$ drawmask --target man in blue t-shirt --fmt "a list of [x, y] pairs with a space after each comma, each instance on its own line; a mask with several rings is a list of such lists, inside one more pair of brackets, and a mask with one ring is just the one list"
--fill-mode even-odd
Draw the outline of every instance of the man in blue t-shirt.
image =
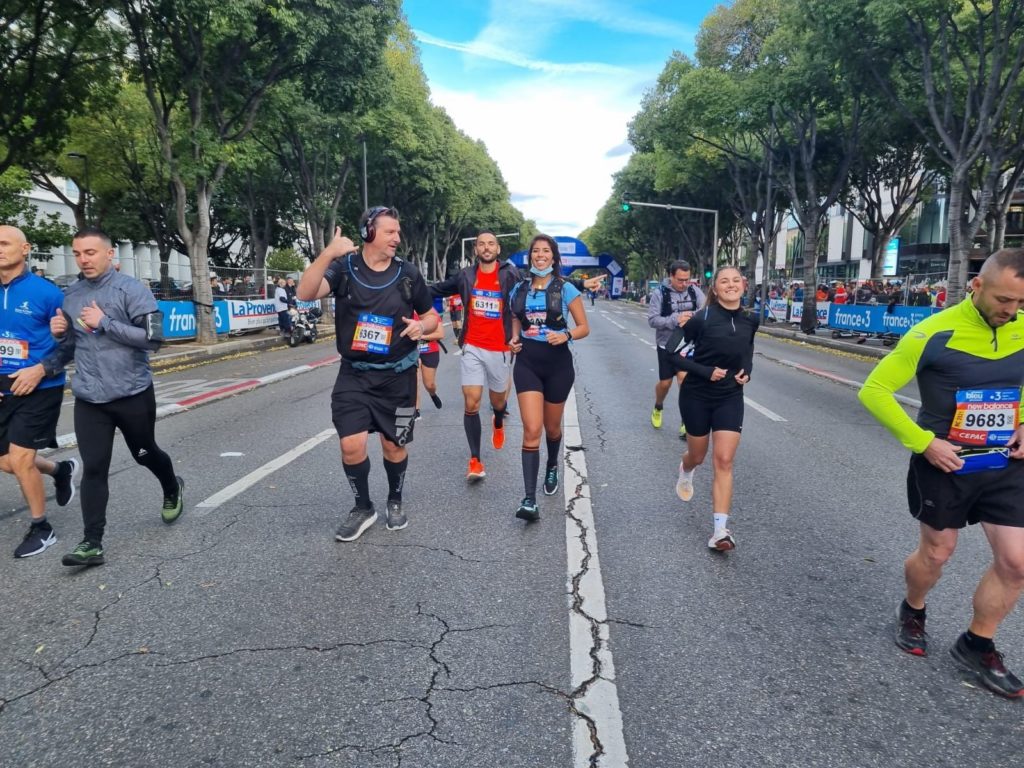
[[26, 269], [26, 261], [31, 249], [23, 233], [16, 226], [0, 226], [0, 288], [4, 293], [0, 308], [0, 471], [16, 476], [31, 515], [30, 529], [14, 552], [16, 559], [39, 554], [58, 540], [45, 514], [45, 496], [42, 473], [55, 478], [57, 505], [65, 506], [75, 495], [74, 481], [80, 464], [74, 459], [55, 463], [37, 456], [39, 448], [57, 448], [56, 431], [63, 395], [65, 376], [57, 354], [57, 342], [50, 333], [49, 320], [60, 312], [64, 296], [58, 286]]

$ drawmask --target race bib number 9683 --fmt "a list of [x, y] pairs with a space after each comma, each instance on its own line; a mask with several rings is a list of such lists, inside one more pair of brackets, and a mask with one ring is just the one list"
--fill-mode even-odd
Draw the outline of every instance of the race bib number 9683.
[[959, 390], [956, 394], [956, 406], [948, 437], [951, 441], [964, 446], [1005, 446], [1011, 441], [1019, 420], [1020, 390], [1015, 388], [996, 389]]

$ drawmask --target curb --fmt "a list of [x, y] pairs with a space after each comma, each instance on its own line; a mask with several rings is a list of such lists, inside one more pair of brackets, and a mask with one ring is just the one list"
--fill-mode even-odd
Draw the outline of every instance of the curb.
[[[276, 334], [250, 340], [241, 339], [219, 342], [213, 345], [206, 345], [196, 349], [159, 353], [151, 357], [150, 362], [151, 369], [155, 372], [168, 368], [200, 362], [209, 362], [243, 352], [269, 349], [287, 346], [286, 339]], [[333, 324], [328, 327], [322, 325], [318, 335], [318, 339], [334, 338], [335, 330]]]

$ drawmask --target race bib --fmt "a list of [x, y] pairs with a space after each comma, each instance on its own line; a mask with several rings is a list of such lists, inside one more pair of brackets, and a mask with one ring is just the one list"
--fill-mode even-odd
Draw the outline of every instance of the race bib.
[[29, 345], [27, 341], [14, 338], [2, 338], [0, 341], [0, 358], [13, 361], [24, 361], [28, 359], [29, 353]]
[[523, 336], [542, 340], [546, 340], [547, 328], [545, 324], [547, 317], [546, 309], [542, 311], [527, 311], [526, 316], [529, 326], [523, 329]]
[[429, 343], [425, 342], [420, 342], [419, 347], [419, 351], [422, 355], [430, 352], [430, 347]]
[[501, 291], [489, 291], [478, 289], [473, 289], [471, 298], [472, 312], [474, 316], [492, 319], [500, 319], [502, 314], [502, 307], [503, 303]]
[[949, 441], [966, 446], [1004, 446], [1011, 442], [1019, 420], [1020, 398], [1020, 389], [1014, 388], [999, 389], [984, 389], [958, 390], [956, 394], [956, 408], [948, 436]]
[[352, 351], [361, 351], [376, 354], [387, 354], [390, 349], [394, 318], [365, 313], [359, 315], [351, 347]]

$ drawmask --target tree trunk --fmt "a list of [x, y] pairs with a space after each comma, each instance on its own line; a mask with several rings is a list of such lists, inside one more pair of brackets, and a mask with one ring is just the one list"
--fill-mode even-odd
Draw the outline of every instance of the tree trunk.
[[959, 174], [950, 180], [948, 220], [950, 254], [947, 278], [947, 295], [946, 306], [952, 306], [958, 303], [964, 298], [965, 292], [970, 244], [967, 239], [964, 205], [970, 197], [966, 194], [967, 174]]
[[197, 223], [189, 248], [189, 253], [193, 283], [197, 341], [200, 344], [216, 344], [217, 338], [212, 302], [212, 288], [210, 284], [209, 256], [210, 214], [211, 191], [206, 180], [198, 180], [196, 194]]
[[804, 280], [804, 286], [803, 313], [800, 326], [802, 331], [806, 334], [814, 334], [817, 327], [817, 311], [816, 304], [818, 245], [820, 234], [820, 225], [822, 213], [818, 207], [808, 210], [804, 227], [804, 243], [803, 254], [805, 275]]

